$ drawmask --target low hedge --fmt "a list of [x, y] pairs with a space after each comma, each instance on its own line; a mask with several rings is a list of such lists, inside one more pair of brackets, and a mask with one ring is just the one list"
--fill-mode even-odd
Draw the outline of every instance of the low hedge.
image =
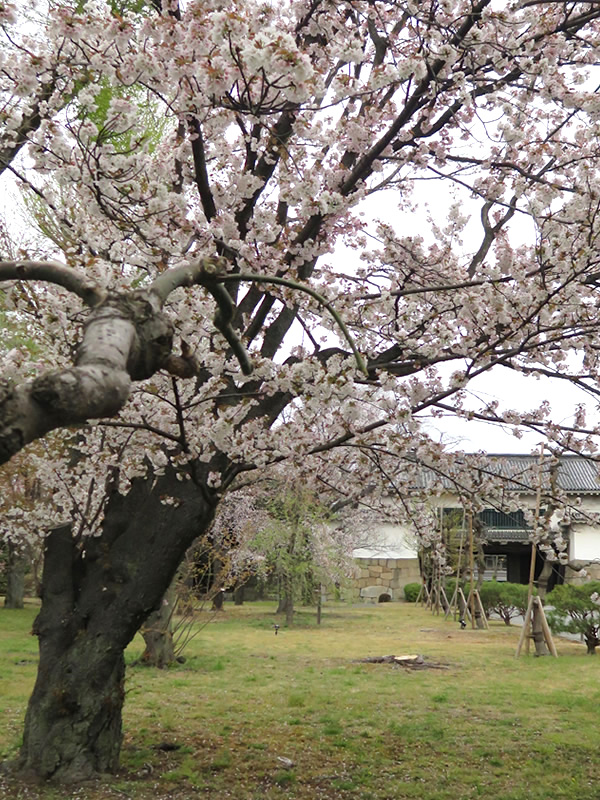
[[412, 603], [416, 602], [420, 592], [421, 588], [421, 584], [415, 582], [413, 583], [409, 583], [404, 586], [404, 592], [405, 600]]

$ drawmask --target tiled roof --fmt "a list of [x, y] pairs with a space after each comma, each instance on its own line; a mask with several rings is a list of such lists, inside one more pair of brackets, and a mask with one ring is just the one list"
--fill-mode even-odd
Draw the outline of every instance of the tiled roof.
[[484, 534], [485, 539], [489, 542], [502, 543], [510, 542], [521, 543], [526, 543], [530, 541], [529, 536], [529, 529], [523, 528], [508, 529], [486, 528]]
[[[598, 465], [594, 462], [582, 457], [574, 456], [563, 456], [559, 461], [558, 467], [557, 484], [561, 490], [571, 493], [600, 493], [600, 473]], [[523, 490], [524, 485], [528, 487], [533, 491], [537, 488], [540, 473], [539, 456], [535, 455], [503, 455], [489, 455], [490, 472], [515, 482], [515, 489]], [[554, 463], [554, 458], [548, 457], [541, 462], [542, 487], [549, 488], [551, 471]]]
[[[539, 484], [540, 474], [539, 455], [491, 454], [483, 458], [479, 456], [467, 456], [462, 456], [464, 469], [477, 469], [483, 477], [497, 476], [502, 479], [506, 490], [526, 493], [535, 492]], [[600, 465], [584, 457], [567, 455], [560, 458], [558, 466], [557, 484], [560, 489], [570, 494], [600, 494]], [[419, 477], [421, 488], [433, 488], [441, 486], [446, 489], [452, 490], [456, 487], [451, 479], [443, 477], [424, 467]], [[548, 455], [543, 459], [541, 467], [542, 489], [547, 493], [551, 487], [551, 475], [556, 462], [552, 456]], [[460, 474], [461, 463], [456, 466]]]

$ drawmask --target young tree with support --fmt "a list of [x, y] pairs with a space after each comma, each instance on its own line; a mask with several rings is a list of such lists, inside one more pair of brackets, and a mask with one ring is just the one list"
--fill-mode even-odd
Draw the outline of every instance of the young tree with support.
[[594, 581], [583, 585], [563, 585], [554, 587], [549, 598], [553, 608], [548, 615], [548, 622], [551, 629], [556, 633], [562, 633], [579, 634], [585, 642], [588, 655], [594, 655], [600, 643], [600, 610], [598, 590], [600, 589], [600, 582]]
[[[22, 6], [3, 3], [0, 85], [5, 123], [0, 134], [0, 170], [11, 175], [47, 209], [69, 250], [63, 259], [49, 240], [42, 255], [5, 253], [0, 266], [1, 310], [34, 326], [44, 354], [31, 370], [13, 359], [0, 380], [0, 462], [7, 462], [27, 444], [56, 430], [53, 440], [78, 452], [40, 463], [40, 479], [66, 493], [48, 517], [41, 611], [34, 628], [40, 643], [39, 675], [29, 704], [18, 767], [39, 777], [71, 780], [118, 768], [125, 647], [162, 598], [191, 542], [208, 530], [225, 495], [279, 463], [303, 469], [305, 480], [358, 501], [379, 466], [403, 497], [411, 494], [420, 463], [453, 472], [452, 461], [420, 426], [423, 414], [473, 416], [543, 431], [577, 449], [594, 434], [580, 414], [571, 430], [551, 425], [546, 406], [525, 415], [486, 404], [472, 408], [465, 387], [489, 370], [550, 375], [597, 393], [597, 174], [600, 158], [596, 93], [586, 80], [597, 49], [600, 10], [589, 4], [512, 2], [500, 9], [488, 0], [417, 4], [374, 0], [218, 3], [206, 0], [111, 4], [51, 1], [47, 17], [31, 21]], [[420, 188], [426, 178], [450, 187], [447, 208], [428, 211]], [[140, 112], [140, 95], [165, 123], [157, 141]], [[395, 206], [395, 222], [373, 220], [378, 193]], [[98, 511], [92, 531], [76, 521], [89, 500]], [[526, 220], [532, 235], [512, 237], [516, 219]], [[570, 347], [585, 357], [572, 363], [563, 356]], [[93, 114], [109, 98], [105, 115]]]

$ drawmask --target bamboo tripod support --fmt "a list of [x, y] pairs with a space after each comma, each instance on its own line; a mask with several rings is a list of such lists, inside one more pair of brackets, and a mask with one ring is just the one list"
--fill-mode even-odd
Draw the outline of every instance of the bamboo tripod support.
[[447, 614], [450, 610], [450, 604], [447, 597], [445, 590], [443, 586], [441, 586], [440, 589], [441, 598], [443, 607]]
[[456, 572], [456, 584], [449, 607], [445, 615], [446, 619], [452, 612], [454, 620], [456, 620], [458, 608], [458, 594], [462, 563], [462, 557], [465, 535], [465, 528], [466, 512], [463, 502], [463, 508], [461, 530], [461, 535], [458, 554]]
[[[523, 627], [517, 648], [516, 657], [519, 656], [524, 642], [526, 642], [526, 653], [529, 654], [530, 642], [540, 628], [547, 647], [553, 656], [557, 658], [557, 653], [546, 618], [540, 598], [533, 595], [533, 591], [537, 553], [537, 543], [532, 539], [528, 593], [528, 605], [524, 620]], [[540, 443], [538, 466], [538, 475], [535, 512], [535, 529], [538, 528], [540, 515], [542, 488], [542, 477], [544, 453], [544, 444]], [[539, 628], [536, 624], [539, 620]]]
[[464, 619], [471, 621], [471, 613], [466, 599], [464, 595], [463, 591], [459, 586], [457, 593], [457, 602], [459, 611], [459, 615]]
[[468, 521], [469, 519], [469, 560], [470, 582], [470, 589], [467, 602], [468, 602], [471, 616], [471, 624], [474, 629], [475, 626], [475, 607], [474, 602], [475, 598], [474, 593], [474, 563], [473, 540], [473, 515], [472, 508], [469, 504]]
[[484, 628], [489, 630], [489, 626], [486, 614], [485, 613], [479, 593], [477, 589], [473, 589], [469, 594], [467, 601], [467, 605], [474, 611], [476, 617], [478, 612]]
[[523, 645], [526, 640], [528, 641], [534, 636], [533, 631], [536, 627], [535, 622], [537, 617], [539, 621], [544, 640], [552, 656], [559, 657], [557, 653], [540, 598], [533, 595], [530, 599], [525, 616], [522, 631], [519, 640], [515, 657], [519, 657]]
[[457, 592], [457, 588], [455, 588], [454, 592], [451, 599], [447, 610], [445, 614], [445, 620], [452, 614], [456, 621], [457, 605], [458, 599]]
[[423, 606], [424, 604], [428, 607], [431, 601], [430, 594], [424, 579], [423, 581], [415, 604], [419, 604], [419, 601]]
[[439, 614], [440, 607], [444, 610], [446, 618], [451, 610], [449, 602], [444, 587], [440, 584], [432, 589], [431, 596], [431, 608], [432, 612], [436, 612]]

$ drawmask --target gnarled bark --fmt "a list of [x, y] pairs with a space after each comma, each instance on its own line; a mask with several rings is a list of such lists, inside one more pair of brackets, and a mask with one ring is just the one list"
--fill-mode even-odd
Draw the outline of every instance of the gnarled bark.
[[[0, 465], [7, 461], [27, 444], [54, 429], [94, 419], [114, 416], [128, 400], [131, 382], [148, 378], [160, 369], [169, 367], [173, 336], [173, 324], [160, 310], [169, 294], [176, 288], [201, 283], [218, 296], [217, 303], [222, 294], [215, 287], [215, 260], [205, 259], [190, 267], [175, 269], [163, 274], [147, 289], [124, 293], [106, 292], [82, 274], [57, 262], [0, 261], [0, 282], [14, 280], [40, 280], [62, 286], [81, 298], [91, 309], [73, 367], [45, 373], [34, 380], [17, 385], [0, 377]], [[245, 355], [240, 353], [243, 363], [247, 365]], [[228, 339], [235, 335], [228, 329]]]
[[[39, 639], [40, 659], [38, 675], [27, 711], [23, 743], [17, 766], [24, 772], [64, 781], [78, 781], [97, 772], [112, 772], [117, 768], [121, 743], [121, 716], [123, 700], [124, 650], [148, 615], [158, 607], [188, 546], [212, 521], [214, 507], [192, 482], [178, 482], [170, 472], [153, 487], [150, 481], [136, 480], [126, 496], [115, 495], [109, 500], [102, 535], [77, 546], [68, 527], [57, 529], [48, 537], [43, 578], [42, 609], [33, 628]], [[162, 494], [177, 496], [181, 501], [177, 508], [159, 502]], [[139, 555], [143, 550], [145, 557], [141, 563]]]
[[596, 655], [596, 649], [600, 644], [600, 638], [599, 631], [598, 627], [594, 625], [590, 627], [590, 628], [584, 635], [586, 646], [586, 651], [588, 655]]

